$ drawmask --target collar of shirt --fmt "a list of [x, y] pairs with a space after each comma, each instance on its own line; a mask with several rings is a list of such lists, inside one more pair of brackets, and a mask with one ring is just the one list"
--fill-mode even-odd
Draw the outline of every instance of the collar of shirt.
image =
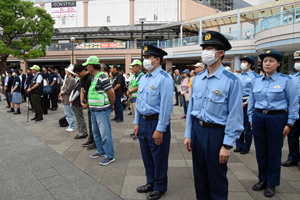
[[242, 75], [246, 75], [245, 74], [249, 75], [252, 71], [251, 68], [249, 71], [245, 73], [243, 72], [242, 71]]
[[[274, 81], [276, 81], [276, 80], [279, 75], [280, 74], [276, 71], [270, 78]], [[264, 73], [263, 78], [263, 79], [267, 79]]]
[[147, 76], [153, 76], [155, 78], [160, 71], [162, 70], [161, 66], [158, 67], [158, 68], [154, 70], [150, 75], [149, 71], [147, 74]]
[[296, 76], [300, 75], [300, 73], [298, 71], [295, 76]]
[[138, 77], [139, 74], [143, 72], [141, 71], [139, 72], [133, 76]]
[[202, 79], [211, 77], [215, 76], [216, 78], [220, 79], [222, 74], [225, 69], [222, 64], [218, 67], [218, 68], [213, 74], [212, 76], [209, 76], [208, 69], [206, 70]]

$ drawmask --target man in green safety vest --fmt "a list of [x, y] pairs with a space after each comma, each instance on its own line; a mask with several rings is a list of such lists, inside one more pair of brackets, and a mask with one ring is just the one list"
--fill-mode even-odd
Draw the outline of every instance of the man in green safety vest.
[[109, 119], [114, 106], [115, 98], [114, 91], [110, 82], [108, 78], [102, 70], [101, 72], [100, 60], [95, 56], [90, 56], [85, 63], [81, 65], [86, 66], [89, 73], [94, 76], [94, 78], [91, 83], [88, 93], [88, 105], [90, 109], [91, 113], [92, 130], [97, 149], [96, 153], [91, 155], [92, 158], [105, 157], [99, 164], [102, 165], [107, 165], [116, 160], [115, 159], [113, 143], [111, 131], [111, 125]]
[[[132, 66], [132, 71], [135, 73], [130, 83], [129, 89], [127, 92], [128, 97], [129, 95], [131, 107], [133, 119], [134, 121], [135, 117], [136, 101], [136, 100], [138, 92], [138, 88], [140, 79], [144, 74], [142, 71], [142, 64], [140, 60], [133, 60], [133, 62], [129, 65]], [[129, 135], [134, 138], [132, 139], [135, 140], [137, 139], [134, 133], [133, 133]]]

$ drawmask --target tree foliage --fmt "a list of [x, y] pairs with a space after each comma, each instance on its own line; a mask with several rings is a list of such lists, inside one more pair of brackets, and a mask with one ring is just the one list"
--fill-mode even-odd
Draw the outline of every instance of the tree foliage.
[[30, 59], [35, 58], [42, 57], [46, 55], [46, 46], [51, 44], [51, 39], [53, 35], [53, 30], [55, 22], [52, 18], [50, 14], [47, 14], [45, 10], [38, 7], [35, 7], [33, 2], [18, 0], [0, 0], [0, 65], [0, 69], [5, 70], [6, 68], [6, 61], [9, 55], [22, 59], [28, 58]]

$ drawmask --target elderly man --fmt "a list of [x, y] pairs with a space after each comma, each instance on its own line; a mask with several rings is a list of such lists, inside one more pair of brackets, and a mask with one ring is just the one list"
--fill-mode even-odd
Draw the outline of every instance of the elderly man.
[[174, 106], [178, 106], [179, 105], [178, 103], [178, 99], [179, 97], [180, 106], [181, 108], [182, 104], [181, 91], [181, 81], [183, 78], [182, 74], [181, 76], [178, 69], [176, 69], [175, 72], [174, 82], [175, 84], [175, 94], [176, 104], [175, 102]]

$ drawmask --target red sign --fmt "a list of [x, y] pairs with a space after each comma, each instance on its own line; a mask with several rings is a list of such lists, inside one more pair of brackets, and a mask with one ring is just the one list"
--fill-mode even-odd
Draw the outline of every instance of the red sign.
[[100, 48], [117, 48], [118, 46], [118, 44], [116, 43], [100, 43]]

